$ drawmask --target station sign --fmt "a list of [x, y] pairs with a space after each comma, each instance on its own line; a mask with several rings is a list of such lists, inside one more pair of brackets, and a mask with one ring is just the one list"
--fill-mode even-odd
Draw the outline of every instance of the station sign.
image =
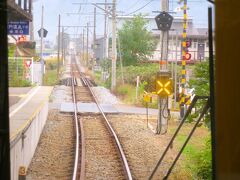
[[9, 22], [8, 23], [8, 35], [29, 35], [29, 21], [11, 21]]

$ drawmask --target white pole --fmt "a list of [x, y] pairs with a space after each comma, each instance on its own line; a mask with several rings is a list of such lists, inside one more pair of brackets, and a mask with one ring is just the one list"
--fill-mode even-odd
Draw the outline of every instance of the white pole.
[[136, 100], [138, 100], [138, 96], [139, 82], [139, 76], [137, 76], [136, 89]]
[[41, 56], [40, 54], [41, 62], [41, 79], [40, 84], [43, 85], [43, 79], [44, 71], [44, 67], [43, 52], [43, 20], [44, 6], [42, 6], [42, 10], [41, 21]]
[[113, 0], [113, 4], [112, 7], [113, 5], [112, 9], [113, 7], [112, 16], [112, 77], [111, 90], [113, 91], [116, 87], [116, 59], [117, 55], [116, 50], [116, 0]]
[[33, 76], [34, 70], [33, 69], [33, 65], [34, 67], [33, 62], [33, 56], [31, 59], [31, 83], [33, 86], [33, 79], [34, 81]]

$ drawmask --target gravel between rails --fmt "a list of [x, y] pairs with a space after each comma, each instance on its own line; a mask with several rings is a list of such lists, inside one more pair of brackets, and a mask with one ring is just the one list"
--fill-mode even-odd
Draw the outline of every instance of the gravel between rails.
[[87, 87], [75, 87], [76, 97], [76, 101], [86, 102], [86, 103], [90, 102], [94, 102], [93, 98]]
[[[160, 158], [160, 156], [167, 145], [172, 135], [168, 133], [164, 135], [155, 135], [151, 130], [146, 127], [146, 116], [142, 115], [107, 115], [107, 116], [116, 132], [119, 138], [122, 145], [123, 145], [123, 149], [125, 153], [134, 179], [143, 180], [148, 179], [150, 175], [157, 163]], [[166, 166], [169, 167], [168, 164], [171, 159], [171, 162], [176, 154], [176, 152], [173, 148], [167, 155], [168, 162], [163, 163], [160, 172], [159, 169], [153, 179], [162, 179], [164, 173], [166, 173]], [[188, 179], [187, 177], [185, 178], [180, 177], [176, 178], [176, 168], [171, 179]]]
[[56, 110], [51, 110], [49, 113], [48, 119], [45, 126], [33, 158], [28, 170], [27, 175], [27, 179], [32, 180], [45, 180], [52, 179], [50, 180], [59, 179], [71, 179], [73, 170], [74, 158], [74, 154], [75, 140], [73, 120], [72, 115], [68, 114], [61, 114]]
[[101, 115], [94, 115], [85, 115], [80, 117], [83, 122], [84, 132], [85, 136], [86, 160], [86, 179], [92, 179], [90, 180], [101, 179], [114, 179], [118, 180], [125, 179], [123, 172], [122, 164], [114, 142], [109, 133], [103, 122]]

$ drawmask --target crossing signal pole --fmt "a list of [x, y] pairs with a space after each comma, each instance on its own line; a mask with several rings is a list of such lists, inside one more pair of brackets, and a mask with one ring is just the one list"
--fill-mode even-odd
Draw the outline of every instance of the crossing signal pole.
[[182, 71], [181, 86], [180, 103], [180, 114], [181, 120], [184, 116], [185, 112], [185, 98], [186, 94], [185, 90], [186, 86], [186, 56], [187, 44], [186, 40], [187, 34], [186, 30], [187, 28], [187, 0], [183, 0], [183, 12], [184, 18], [183, 25], [182, 42]]
[[[167, 130], [167, 124], [168, 118], [166, 115], [166, 114], [168, 115], [168, 96], [164, 97], [158, 95], [158, 110], [159, 108], [157, 126], [156, 130], [156, 134], [165, 133]], [[161, 55], [160, 64], [160, 77], [163, 73], [167, 73], [168, 71], [168, 62], [167, 64], [168, 56], [168, 30], [162, 29], [160, 36]], [[161, 3], [161, 11], [164, 12], [168, 12], [169, 8], [169, 1], [167, 0], [162, 0]], [[156, 78], [156, 82], [157, 84], [157, 79], [159, 78]], [[160, 29], [160, 26], [157, 27]], [[158, 18], [158, 17], [159, 16], [155, 17]]]

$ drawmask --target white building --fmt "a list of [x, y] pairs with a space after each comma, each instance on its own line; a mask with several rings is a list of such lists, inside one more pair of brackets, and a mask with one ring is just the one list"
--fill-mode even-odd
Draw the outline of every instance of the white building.
[[[191, 60], [202, 60], [208, 57], [208, 28], [198, 28], [194, 26], [193, 19], [189, 17], [188, 21], [187, 32], [187, 38], [190, 42], [191, 40], [191, 45], [188, 49], [190, 54], [191, 54]], [[177, 60], [181, 60], [181, 43], [183, 27], [183, 17], [174, 17], [173, 23], [170, 32], [169, 30], [168, 56], [168, 60], [176, 60], [176, 56], [177, 56]], [[155, 21], [155, 17], [151, 16], [145, 16], [144, 18], [148, 21], [147, 28], [152, 34], [155, 38], [159, 39], [159, 42], [156, 48], [156, 49], [151, 57], [148, 58], [151, 60], [160, 60], [161, 49], [160, 42], [160, 32], [161, 31], [157, 30], [157, 26]], [[104, 39], [100, 37], [97, 41], [96, 55], [97, 59], [103, 59], [104, 55]], [[121, 29], [124, 23], [128, 20], [134, 19], [133, 18], [133, 16], [117, 16], [117, 29]], [[108, 37], [111, 37], [112, 28], [111, 24], [112, 22], [110, 16], [108, 26]], [[176, 45], [176, 38], [177, 40], [177, 48]]]

